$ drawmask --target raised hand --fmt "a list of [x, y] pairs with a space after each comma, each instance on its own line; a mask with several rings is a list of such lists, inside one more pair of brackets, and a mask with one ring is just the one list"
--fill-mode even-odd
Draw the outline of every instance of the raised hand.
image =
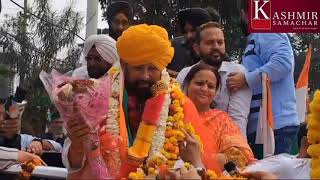
[[32, 141], [28, 148], [27, 147], [27, 152], [36, 154], [37, 155], [41, 155], [43, 153], [43, 149], [42, 144], [40, 141]]
[[13, 118], [13, 119], [8, 116], [8, 115], [3, 112], [2, 114], [0, 111], [0, 135], [8, 139], [12, 139], [13, 138], [17, 135], [19, 127], [19, 122], [18, 118]]
[[184, 130], [182, 130], [186, 136], [185, 141], [185, 142], [180, 143], [179, 148], [180, 152], [180, 156], [183, 161], [188, 162], [194, 166], [197, 167], [201, 167], [203, 168], [204, 166], [201, 159], [202, 155], [200, 146], [198, 140], [190, 133]]

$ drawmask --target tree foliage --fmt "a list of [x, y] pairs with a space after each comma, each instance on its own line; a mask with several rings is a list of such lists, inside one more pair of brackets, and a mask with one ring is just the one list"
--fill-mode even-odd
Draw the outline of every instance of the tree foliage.
[[[156, 24], [166, 28], [168, 32], [171, 37], [181, 35], [179, 28], [177, 25], [177, 13], [182, 9], [193, 7], [213, 7], [221, 14], [226, 36], [227, 48], [229, 55], [234, 59], [239, 59], [243, 49], [245, 45], [245, 39], [241, 32], [239, 24], [239, 12], [237, 4], [237, 1], [231, 0], [201, 0], [203, 1], [195, 0], [127, 0], [133, 8], [134, 16], [134, 24], [144, 23], [151, 24]], [[103, 11], [104, 11], [104, 17], [106, 20], [106, 7], [112, 2], [109, 0], [99, 0]], [[117, 0], [111, 1], [116, 2]]]
[[[8, 17], [0, 29], [0, 34], [4, 37], [0, 39], [2, 45], [4, 43], [5, 52], [0, 60], [0, 64], [3, 63], [10, 65], [11, 68], [19, 74], [20, 78], [20, 85], [29, 91], [27, 98], [28, 105], [24, 115], [25, 125], [32, 123], [34, 121], [45, 122], [45, 113], [39, 113], [45, 111], [44, 106], [38, 103], [40, 98], [46, 98], [46, 93], [38, 76], [41, 70], [49, 71], [53, 68], [66, 72], [75, 68], [75, 59], [78, 59], [80, 54], [75, 45], [75, 36], [80, 30], [82, 22], [82, 18], [79, 13], [74, 11], [71, 4], [61, 12], [52, 11], [50, 1], [34, 0], [34, 4], [29, 8], [26, 11], [22, 10], [14, 17]], [[57, 55], [61, 50], [66, 48], [70, 49], [66, 58], [64, 59], [57, 59]], [[38, 125], [37, 131], [42, 130], [38, 128], [43, 126], [43, 122]]]
[[291, 38], [294, 51], [295, 55], [295, 80], [297, 80], [305, 62], [306, 54], [306, 52], [310, 43], [312, 46], [312, 53], [310, 69], [309, 78], [309, 87], [311, 92], [310, 96], [316, 89], [320, 89], [320, 54], [320, 34], [318, 33], [307, 33], [303, 34], [294, 34], [293, 38]]
[[55, 61], [57, 61], [56, 57], [58, 52], [64, 48], [71, 48], [75, 42], [75, 36], [80, 30], [82, 19], [79, 13], [76, 13], [70, 6], [64, 9], [62, 13], [55, 12], [50, 9], [50, 1], [35, 0], [32, 8], [28, 8], [28, 14], [24, 15], [23, 11], [19, 12], [16, 17], [12, 17], [6, 20], [4, 24], [0, 29], [1, 34], [5, 37], [3, 41], [6, 47], [5, 59], [1, 60], [5, 63], [9, 63], [12, 68], [19, 74], [23, 86], [28, 87], [36, 78], [41, 70], [47, 71], [54, 68]]
[[[225, 34], [227, 51], [233, 60], [238, 60], [240, 59], [244, 48], [246, 44], [246, 39], [241, 31], [240, 24], [240, 11], [239, 9], [241, 0], [164, 0], [127, 0], [133, 8], [135, 19], [134, 18], [136, 24], [140, 23], [155, 24], [165, 27], [168, 31], [171, 37], [181, 35], [177, 26], [177, 20], [176, 15], [181, 9], [193, 7], [214, 7], [221, 15]], [[318, 77], [319, 70], [317, 58], [320, 56], [315, 52], [319, 52], [320, 48], [320, 34], [310, 33], [306, 33], [304, 34], [293, 34], [290, 39], [295, 53], [296, 62], [295, 71], [295, 76], [297, 77], [301, 71], [305, 60], [305, 54], [309, 43], [313, 43], [314, 51], [313, 62], [310, 74], [310, 86], [312, 89], [316, 88], [320, 88], [320, 81], [312, 78]], [[111, 2], [115, 2], [118, 0], [99, 0], [103, 11], [104, 11], [104, 18], [106, 18], [106, 13], [105, 15], [106, 8]]]

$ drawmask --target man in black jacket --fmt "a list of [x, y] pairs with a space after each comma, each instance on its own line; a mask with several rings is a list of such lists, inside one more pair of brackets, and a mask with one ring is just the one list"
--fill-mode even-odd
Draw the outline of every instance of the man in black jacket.
[[167, 68], [169, 73], [172, 77], [176, 77], [180, 70], [184, 68], [192, 65], [198, 62], [199, 58], [193, 50], [193, 46], [197, 27], [210, 21], [216, 22], [220, 22], [221, 20], [220, 14], [213, 8], [208, 8], [204, 9], [200, 8], [192, 8], [183, 10], [178, 13], [178, 23], [180, 30], [184, 35], [172, 39], [172, 43], [175, 50], [174, 56], [172, 61]]
[[113, 39], [117, 40], [118, 37], [121, 36], [122, 32], [128, 28], [130, 26], [133, 19], [133, 11], [129, 3], [124, 1], [118, 1], [113, 3], [112, 3], [108, 6], [107, 11], [107, 17], [109, 28], [109, 37], [110, 35]]

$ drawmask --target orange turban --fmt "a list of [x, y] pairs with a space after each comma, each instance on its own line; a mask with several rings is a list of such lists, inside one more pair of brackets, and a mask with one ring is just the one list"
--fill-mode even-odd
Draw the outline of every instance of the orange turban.
[[117, 47], [118, 53], [122, 61], [129, 64], [134, 66], [141, 65], [149, 64], [150, 63], [157, 67], [157, 69], [162, 70], [170, 63], [173, 57], [174, 50], [168, 37], [168, 33], [165, 29], [161, 27], [156, 25], [152, 25], [140, 24], [141, 25], [132, 26], [123, 32], [123, 34], [118, 38], [117, 43]]

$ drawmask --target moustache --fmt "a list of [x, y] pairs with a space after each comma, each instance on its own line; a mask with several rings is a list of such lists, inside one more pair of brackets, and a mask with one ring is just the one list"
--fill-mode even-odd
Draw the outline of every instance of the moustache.
[[230, 61], [230, 60], [229, 56], [225, 53], [224, 54], [219, 51], [215, 50], [216, 51], [213, 51], [206, 55], [204, 55], [201, 57], [202, 59], [205, 63], [215, 67], [220, 67], [221, 63], [224, 61]]
[[87, 68], [88, 74], [90, 78], [94, 78], [97, 79], [103, 76], [107, 73], [107, 70], [105, 69], [93, 67], [89, 67], [89, 65]]
[[226, 61], [230, 62], [231, 60], [228, 54], [227, 53], [223, 53], [218, 50], [216, 50], [212, 51], [209, 55], [211, 57], [213, 57], [217, 54], [219, 54], [219, 56], [222, 61]]
[[220, 57], [224, 56], [223, 55], [223, 53], [218, 50], [212, 50], [209, 55], [212, 56], [216, 56], [214, 55], [219, 54]]

